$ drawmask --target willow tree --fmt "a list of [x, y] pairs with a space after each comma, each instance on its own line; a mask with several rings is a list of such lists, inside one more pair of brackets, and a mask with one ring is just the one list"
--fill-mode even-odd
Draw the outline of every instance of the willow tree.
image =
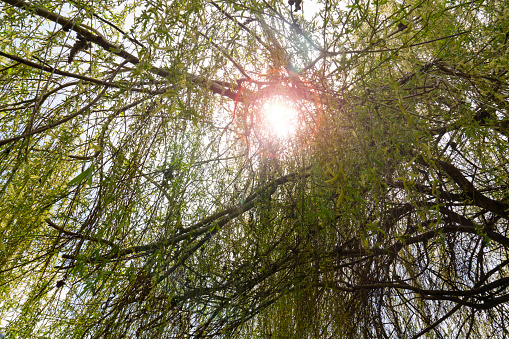
[[319, 1], [210, 1], [82, 2], [2, 0], [0, 21], [0, 231], [0, 312], [2, 332], [10, 338], [46, 337], [57, 338], [183, 338], [187, 337], [314, 338], [506, 337], [508, 310], [509, 132], [508, 89], [509, 9], [505, 1]]

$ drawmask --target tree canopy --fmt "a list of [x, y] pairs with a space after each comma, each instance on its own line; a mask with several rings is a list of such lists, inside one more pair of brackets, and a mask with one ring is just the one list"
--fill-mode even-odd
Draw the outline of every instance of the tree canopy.
[[[85, 1], [1, 0], [0, 7], [0, 330], [8, 338], [450, 338], [509, 337], [509, 158], [509, 113], [508, 98], [509, 6], [503, 0], [345, 0], [331, 0]], [[267, 111], [276, 116], [290, 110], [293, 117], [271, 123]]]

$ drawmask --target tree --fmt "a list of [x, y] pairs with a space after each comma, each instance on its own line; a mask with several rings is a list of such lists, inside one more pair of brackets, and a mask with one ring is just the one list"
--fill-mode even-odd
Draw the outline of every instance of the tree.
[[[96, 338], [157, 337], [313, 338], [507, 337], [509, 241], [508, 90], [509, 7], [502, 1], [325, 1], [315, 4], [316, 15], [309, 17], [312, 1], [161, 1], [104, 3], [3, 0], [0, 35], [0, 163], [0, 228], [0, 310], [6, 337]], [[282, 137], [275, 135], [262, 114], [271, 98], [296, 110], [296, 133]]]

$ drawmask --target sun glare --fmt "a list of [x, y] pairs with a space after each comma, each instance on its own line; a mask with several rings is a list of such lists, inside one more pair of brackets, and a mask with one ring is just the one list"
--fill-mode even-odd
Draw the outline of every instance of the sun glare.
[[306, 79], [285, 69], [273, 69], [264, 74], [259, 74], [258, 78], [243, 82], [241, 87], [236, 96], [233, 117], [237, 134], [246, 145], [248, 150], [271, 157], [278, 158], [293, 155], [308, 146], [317, 133], [321, 119], [321, 103], [319, 98], [312, 86]]
[[297, 113], [294, 109], [287, 105], [283, 103], [276, 101], [272, 101], [274, 102], [269, 102], [264, 105], [264, 109], [265, 121], [268, 126], [266, 126], [269, 130], [270, 133], [275, 134], [278, 138], [283, 139], [293, 136], [297, 130]]

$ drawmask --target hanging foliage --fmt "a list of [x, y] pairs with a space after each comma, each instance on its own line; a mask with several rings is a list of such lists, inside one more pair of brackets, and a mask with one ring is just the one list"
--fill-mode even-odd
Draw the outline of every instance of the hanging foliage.
[[239, 1], [231, 0], [191, 1], [107, 2], [2, 0], [0, 10], [0, 332], [8, 338], [408, 338], [428, 337], [507, 338], [509, 267], [509, 123], [508, 96], [509, 6], [503, 1]]

